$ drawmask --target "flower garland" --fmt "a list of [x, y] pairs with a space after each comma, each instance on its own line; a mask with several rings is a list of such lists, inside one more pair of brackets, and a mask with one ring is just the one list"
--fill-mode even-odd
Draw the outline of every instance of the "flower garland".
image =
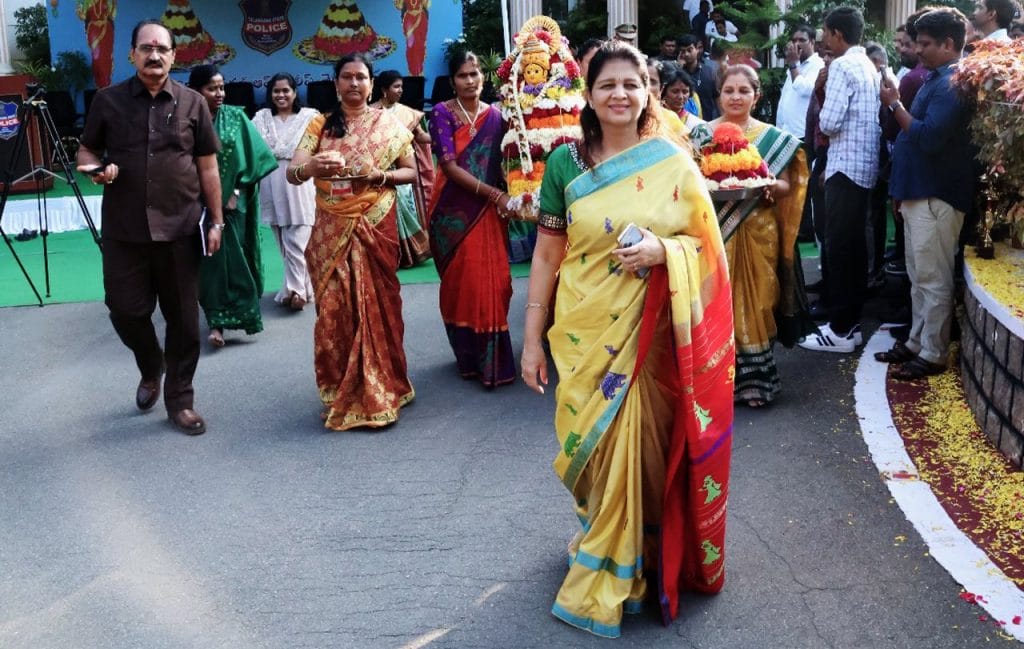
[[723, 122], [715, 128], [711, 142], [703, 147], [700, 162], [700, 169], [710, 191], [732, 188], [755, 188], [771, 184], [774, 180], [765, 162], [756, 147], [747, 140], [741, 128], [735, 124]]
[[[515, 36], [513, 49], [496, 71], [501, 83], [499, 90], [502, 114], [508, 125], [508, 129], [502, 141], [503, 167], [510, 197], [509, 208], [523, 220], [536, 221], [539, 215], [539, 192], [547, 158], [561, 143], [578, 140], [582, 135], [579, 124], [580, 113], [585, 103], [583, 97], [584, 83], [579, 66], [573, 59], [566, 39], [561, 36], [557, 23], [543, 16], [536, 16], [527, 21]], [[525, 72], [528, 65], [534, 65], [532, 73]]]

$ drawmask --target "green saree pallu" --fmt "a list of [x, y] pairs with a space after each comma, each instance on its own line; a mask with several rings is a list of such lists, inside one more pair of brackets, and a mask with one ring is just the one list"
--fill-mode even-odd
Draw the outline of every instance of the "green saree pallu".
[[[217, 253], [203, 259], [200, 276], [200, 301], [210, 329], [242, 329], [249, 335], [263, 330], [259, 303], [264, 289], [264, 281], [260, 248], [258, 182], [277, 168], [277, 161], [242, 109], [224, 104], [217, 112], [213, 122], [222, 146], [217, 155], [226, 228], [222, 232], [221, 248]], [[226, 209], [233, 195], [236, 202], [234, 209]]]

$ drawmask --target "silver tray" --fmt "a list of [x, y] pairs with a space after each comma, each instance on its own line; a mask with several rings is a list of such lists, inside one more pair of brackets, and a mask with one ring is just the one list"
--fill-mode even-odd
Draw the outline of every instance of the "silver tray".
[[763, 193], [765, 187], [747, 187], [743, 188], [711, 190], [710, 193], [712, 200], [716, 202], [723, 202], [743, 200], [757, 196]]
[[352, 175], [334, 176], [325, 178], [325, 180], [332, 181], [342, 181], [363, 180], [367, 178], [369, 174], [363, 174], [359, 175]]

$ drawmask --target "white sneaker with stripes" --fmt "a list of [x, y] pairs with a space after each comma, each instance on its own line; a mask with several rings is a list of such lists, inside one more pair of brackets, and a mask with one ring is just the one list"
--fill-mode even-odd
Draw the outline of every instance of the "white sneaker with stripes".
[[828, 323], [819, 327], [819, 332], [806, 337], [798, 343], [800, 347], [810, 350], [838, 353], [853, 353], [857, 347], [863, 344], [863, 340], [860, 325], [855, 325], [846, 335], [839, 335], [832, 331]]

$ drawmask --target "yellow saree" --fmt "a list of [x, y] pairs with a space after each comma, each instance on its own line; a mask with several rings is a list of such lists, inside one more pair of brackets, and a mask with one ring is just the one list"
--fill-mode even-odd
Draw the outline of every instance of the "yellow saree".
[[[648, 591], [645, 573], [658, 575], [659, 598], [665, 620], [675, 617], [680, 588], [717, 592], [723, 581], [725, 508], [732, 420], [732, 325], [729, 283], [723, 246], [707, 190], [690, 155], [664, 138], [652, 138], [563, 183], [558, 171], [569, 157], [569, 146], [555, 151], [542, 188], [542, 211], [567, 216], [567, 254], [560, 267], [554, 324], [547, 334], [559, 378], [555, 426], [560, 449], [553, 466], [573, 496], [582, 528], [570, 547], [570, 568], [551, 612], [560, 620], [602, 636], [618, 637], [623, 612], [637, 612]], [[655, 233], [665, 245], [667, 261], [643, 280], [619, 267], [612, 255], [617, 236], [630, 221]]]
[[737, 364], [735, 400], [772, 402], [780, 390], [781, 383], [773, 352], [774, 343], [778, 340], [788, 347], [814, 328], [806, 312], [807, 307], [796, 244], [809, 175], [805, 155], [799, 140], [770, 125], [760, 124], [747, 134], [776, 176], [788, 169], [791, 191], [770, 206], [761, 205], [759, 198], [719, 206], [719, 217], [726, 239], [726, 250], [732, 282]]

